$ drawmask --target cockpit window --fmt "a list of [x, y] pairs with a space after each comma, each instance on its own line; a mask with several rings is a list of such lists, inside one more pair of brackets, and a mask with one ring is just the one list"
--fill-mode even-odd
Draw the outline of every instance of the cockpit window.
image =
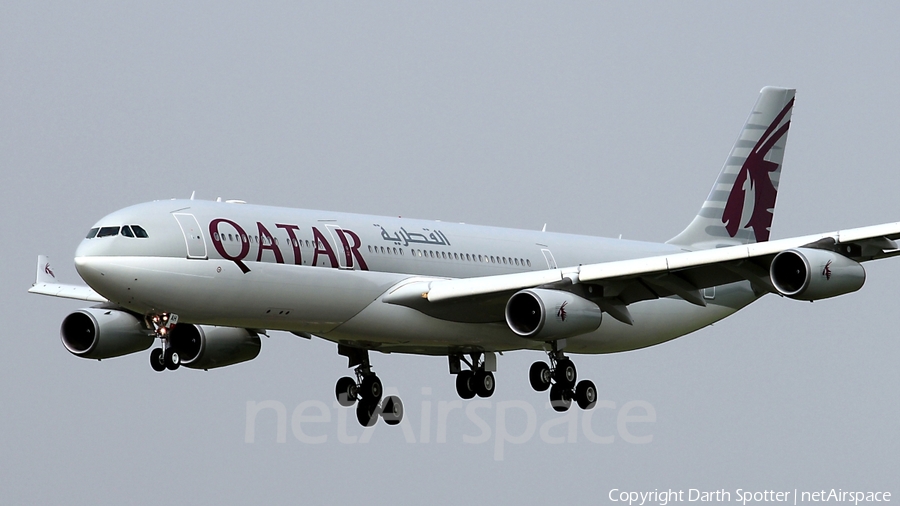
[[148, 234], [145, 229], [138, 225], [127, 225], [120, 227], [109, 227], [91, 228], [87, 235], [86, 239], [115, 236], [120, 234], [120, 230], [123, 236], [131, 238], [149, 238]]
[[101, 227], [97, 235], [98, 239], [100, 237], [114, 236], [118, 235], [119, 231], [119, 227], [117, 226], [115, 227]]

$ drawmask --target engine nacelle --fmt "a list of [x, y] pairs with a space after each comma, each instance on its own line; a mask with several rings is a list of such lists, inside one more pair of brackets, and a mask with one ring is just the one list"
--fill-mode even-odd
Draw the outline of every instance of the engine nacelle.
[[251, 360], [257, 357], [260, 351], [261, 343], [258, 334], [243, 328], [210, 326], [186, 324], [177, 324], [171, 331], [169, 335], [169, 343], [178, 352], [181, 365], [187, 367], [197, 369], [209, 369], [231, 365]]
[[770, 277], [774, 286], [781, 294], [791, 298], [809, 301], [828, 298], [856, 291], [864, 285], [866, 275], [863, 266], [857, 262], [837, 253], [825, 250], [806, 248], [798, 248], [783, 251], [776, 255], [770, 266]]
[[146, 328], [140, 319], [129, 313], [113, 309], [85, 308], [71, 313], [63, 320], [60, 331], [61, 340], [68, 351], [79, 357], [94, 359], [102, 359], [120, 356], [145, 350], [152, 346], [154, 339], [154, 332]]
[[602, 312], [596, 304], [569, 292], [557, 290], [539, 289], [526, 289], [518, 292], [509, 299], [505, 311], [506, 322], [511, 330], [521, 337], [535, 340], [548, 341], [570, 337], [594, 331], [599, 327], [602, 317]]

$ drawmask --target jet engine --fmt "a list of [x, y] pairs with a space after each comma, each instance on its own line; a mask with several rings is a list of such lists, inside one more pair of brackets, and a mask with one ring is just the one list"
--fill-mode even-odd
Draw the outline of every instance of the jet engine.
[[68, 351], [75, 355], [83, 358], [98, 359], [111, 358], [141, 351], [148, 349], [154, 342], [154, 332], [146, 328], [141, 320], [130, 313], [118, 310], [97, 308], [84, 308], [71, 313], [63, 320], [60, 331], [61, 340]]
[[550, 341], [574, 336], [594, 331], [599, 327], [602, 317], [602, 312], [596, 304], [569, 292], [557, 290], [539, 289], [526, 289], [518, 292], [511, 297], [506, 305], [505, 316], [509, 328], [518, 335], [525, 338], [542, 341]]
[[209, 369], [231, 365], [251, 360], [257, 357], [260, 351], [261, 343], [257, 333], [243, 328], [225, 327], [185, 324], [177, 324], [171, 331], [168, 337], [170, 345], [178, 352], [181, 365], [187, 367], [197, 369]]
[[809, 301], [828, 298], [856, 291], [862, 287], [866, 277], [864, 267], [857, 262], [839, 254], [826, 250], [806, 248], [797, 248], [783, 251], [776, 255], [770, 266], [770, 277], [774, 286], [782, 295], [796, 299]]

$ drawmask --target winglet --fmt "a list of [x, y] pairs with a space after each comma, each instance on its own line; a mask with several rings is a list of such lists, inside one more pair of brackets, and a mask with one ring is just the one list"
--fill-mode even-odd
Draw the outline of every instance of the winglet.
[[36, 272], [35, 285], [43, 283], [48, 283], [50, 284], [59, 283], [51, 267], [48, 256], [43, 255], [39, 255], [38, 259]]
[[52, 268], [48, 257], [44, 255], [39, 255], [37, 265], [35, 282], [28, 291], [30, 293], [95, 302], [108, 302], [108, 300], [87, 286], [72, 285], [60, 284]]

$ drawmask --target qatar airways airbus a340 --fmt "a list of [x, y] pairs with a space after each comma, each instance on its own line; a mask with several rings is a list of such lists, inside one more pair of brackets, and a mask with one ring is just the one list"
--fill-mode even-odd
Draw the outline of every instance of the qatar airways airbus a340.
[[545, 351], [549, 359], [532, 364], [529, 381], [536, 391], [548, 390], [553, 407], [564, 412], [574, 400], [583, 410], [592, 408], [598, 396], [594, 383], [578, 379], [570, 354], [612, 353], [651, 346], [688, 334], [726, 317], [768, 293], [803, 300], [818, 300], [859, 290], [866, 279], [861, 262], [898, 255], [899, 222], [779, 240], [768, 241], [795, 91], [767, 86], [762, 91], [707, 198], [688, 228], [663, 244], [441, 222], [251, 205], [235, 201], [166, 200], [134, 205], [100, 218], [77, 248], [74, 265], [87, 286], [59, 284], [45, 256], [38, 259], [37, 279], [30, 292], [98, 303], [70, 314], [61, 323], [61, 341], [70, 352], [83, 358], [104, 359], [147, 350], [159, 339], [149, 358], [154, 370], [221, 367], [253, 359], [260, 351], [259, 335], [271, 329], [333, 341], [356, 374], [337, 380], [336, 395], [342, 406], [355, 405], [360, 424], [371, 425], [381, 416], [389, 425], [401, 422], [404, 407], [397, 396], [382, 397], [382, 385], [370, 362], [370, 351], [447, 356], [461, 398], [488, 397], [494, 392], [497, 352], [527, 349]]

